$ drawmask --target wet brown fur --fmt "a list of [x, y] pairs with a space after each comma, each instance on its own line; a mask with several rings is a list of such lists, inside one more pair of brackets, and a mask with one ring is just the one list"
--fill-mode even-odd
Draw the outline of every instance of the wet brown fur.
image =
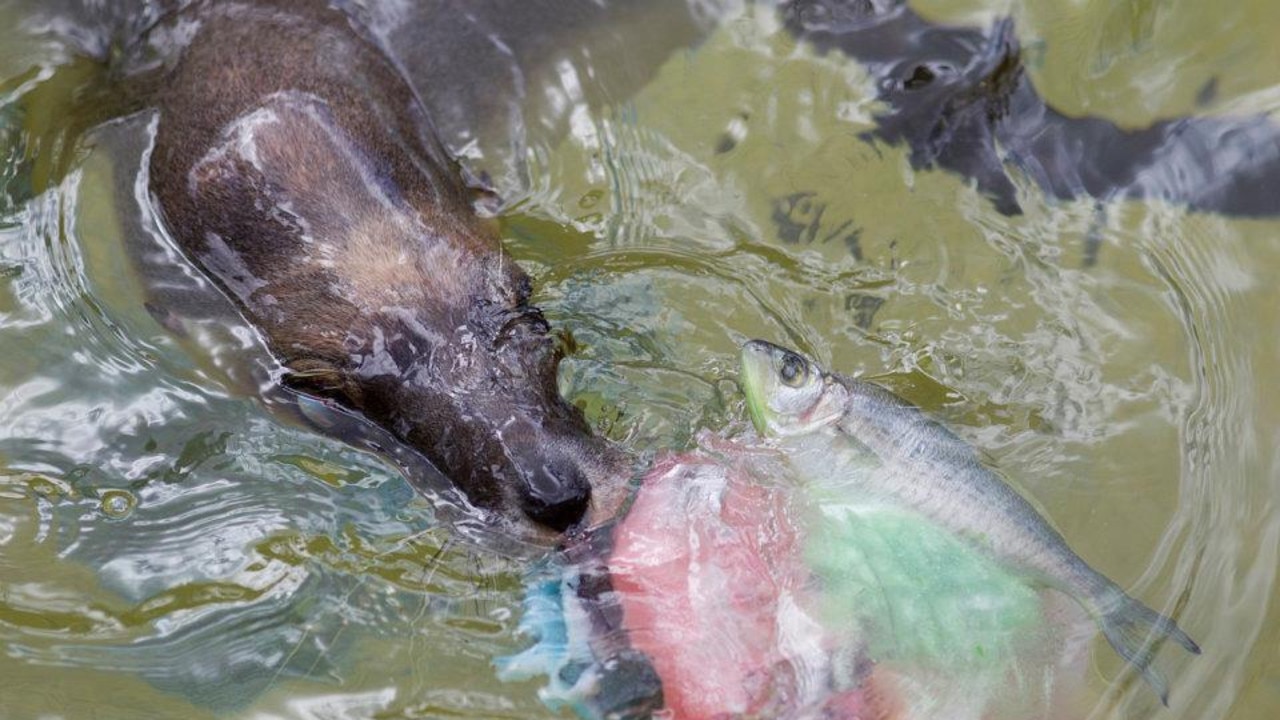
[[592, 436], [579, 414], [559, 397], [556, 387], [557, 352], [541, 314], [529, 304], [530, 278], [503, 252], [491, 223], [477, 217], [458, 169], [432, 135], [431, 124], [415, 94], [380, 50], [341, 14], [319, 1], [278, 0], [199, 5], [153, 32], [150, 45], [170, 60], [154, 102], [159, 108], [158, 132], [150, 164], [151, 186], [175, 240], [235, 299], [304, 391], [325, 395], [371, 418], [423, 452], [477, 504], [511, 514], [518, 509], [546, 524], [563, 528], [585, 509], [585, 483], [610, 479], [621, 467], [618, 454]]

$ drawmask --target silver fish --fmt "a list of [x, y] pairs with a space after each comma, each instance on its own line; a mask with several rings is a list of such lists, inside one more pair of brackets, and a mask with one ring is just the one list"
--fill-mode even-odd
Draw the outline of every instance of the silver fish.
[[742, 382], [753, 423], [762, 435], [776, 437], [800, 476], [808, 481], [834, 483], [861, 499], [907, 507], [969, 542], [1032, 585], [1051, 587], [1072, 596], [1093, 617], [1116, 653], [1137, 668], [1166, 706], [1168, 691], [1164, 678], [1151, 664], [1160, 643], [1167, 636], [1195, 655], [1201, 649], [1173, 620], [1149, 608], [1083, 561], [1030, 503], [981, 462], [974, 448], [901, 398], [876, 385], [829, 373], [799, 354], [761, 340], [751, 340], [742, 348]]

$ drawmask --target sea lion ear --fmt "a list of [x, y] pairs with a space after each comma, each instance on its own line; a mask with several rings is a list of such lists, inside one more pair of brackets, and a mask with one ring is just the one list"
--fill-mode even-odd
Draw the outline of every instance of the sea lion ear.
[[555, 328], [549, 333], [553, 343], [552, 348], [553, 355], [557, 363], [567, 357], [572, 355], [579, 349], [576, 340], [571, 331], [565, 328]]
[[476, 188], [471, 189], [471, 205], [479, 217], [486, 219], [495, 218], [502, 209], [504, 203], [502, 198], [494, 191], [488, 188]]

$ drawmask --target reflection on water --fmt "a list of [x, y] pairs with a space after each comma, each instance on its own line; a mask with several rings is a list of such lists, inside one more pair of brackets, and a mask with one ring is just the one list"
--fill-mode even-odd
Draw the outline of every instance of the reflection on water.
[[[648, 73], [614, 67], [604, 50], [558, 59], [554, 47], [527, 50], [549, 64], [529, 86], [546, 87], [518, 130], [526, 152], [510, 161], [504, 133], [459, 139], [476, 172], [487, 171], [508, 202], [502, 219], [512, 252], [536, 277], [540, 303], [577, 344], [560, 377], [565, 391], [606, 434], [642, 452], [688, 447], [698, 429], [731, 430], [743, 417], [733, 371], [740, 341], [760, 336], [800, 348], [834, 369], [874, 376], [972, 440], [1037, 500], [1082, 557], [1159, 611], [1174, 615], [1205, 649], [1199, 658], [1160, 655], [1172, 688], [1167, 712], [1097, 639], [1085, 691], [1090, 717], [1273, 718], [1280, 705], [1279, 616], [1270, 613], [1280, 537], [1274, 498], [1280, 497], [1280, 411], [1268, 400], [1277, 372], [1277, 221], [1228, 219], [1155, 202], [1055, 201], [1015, 173], [1021, 216], [1005, 216], [957, 175], [912, 168], [908, 149], [864, 141], [881, 107], [871, 73], [840, 53], [817, 54], [788, 35], [768, 8], [754, 7]], [[253, 335], [220, 311], [201, 316], [200, 278], [168, 256], [136, 174], [149, 131], [145, 118], [119, 124], [70, 146], [50, 139], [47, 103], [85, 79], [47, 34], [0, 41], [0, 486], [0, 702], [15, 715], [134, 717], [141, 706], [159, 716], [540, 717], [534, 684], [499, 685], [489, 661], [523, 646], [516, 633], [524, 558], [463, 540], [387, 461], [316, 433], [256, 391], [267, 369]], [[1280, 21], [1270, 3], [1188, 8], [1151, 2], [1120, 18], [1109, 6], [1024, 2], [1013, 15], [1038, 93], [1062, 112], [1114, 117], [1134, 126], [1186, 112], [1276, 113], [1276, 50], [1254, 30]], [[924, 17], [986, 23], [1008, 7], [932, 0], [913, 5]], [[154, 268], [168, 265], [176, 288], [158, 308]], [[69, 174], [39, 171], [65, 158]]]

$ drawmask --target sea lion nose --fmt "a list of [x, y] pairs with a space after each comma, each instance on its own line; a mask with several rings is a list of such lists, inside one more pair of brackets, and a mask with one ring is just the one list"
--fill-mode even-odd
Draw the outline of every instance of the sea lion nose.
[[563, 531], [580, 520], [587, 511], [591, 495], [590, 483], [575, 464], [559, 460], [554, 460], [543, 464], [526, 475], [526, 482], [522, 490], [522, 509], [530, 519], [558, 531]]

